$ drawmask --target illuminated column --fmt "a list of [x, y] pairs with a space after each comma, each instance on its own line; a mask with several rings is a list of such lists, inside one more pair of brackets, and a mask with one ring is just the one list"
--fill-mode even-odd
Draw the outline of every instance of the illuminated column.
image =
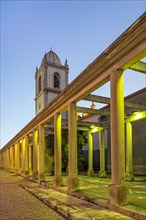
[[89, 130], [88, 135], [88, 173], [86, 173], [90, 176], [94, 173], [93, 166], [93, 136], [90, 132]]
[[15, 145], [15, 169], [17, 173], [20, 169], [20, 144], [18, 141]]
[[8, 169], [10, 169], [10, 148], [8, 146]]
[[132, 152], [132, 124], [129, 122], [127, 122], [126, 125], [126, 174], [125, 176], [126, 180], [131, 181], [135, 180], [134, 179], [133, 171]]
[[13, 146], [13, 169], [15, 172], [15, 143]]
[[123, 90], [124, 86], [124, 79], [123, 72], [121, 71], [116, 71], [111, 73], [110, 80], [110, 85], [111, 97], [110, 101], [111, 121], [111, 154], [112, 176], [112, 183], [109, 187], [109, 191], [110, 203], [113, 204], [120, 205], [125, 204], [128, 202], [128, 198], [129, 192], [128, 186], [125, 185], [125, 160], [124, 139], [124, 94]]
[[55, 169], [54, 184], [55, 186], [59, 186], [62, 185], [62, 149], [61, 132], [61, 113], [57, 113], [56, 115], [55, 113], [54, 120], [54, 171]]
[[0, 168], [3, 168], [3, 161], [2, 152], [0, 152]]
[[13, 153], [14, 155], [13, 148], [13, 144], [10, 148], [10, 167], [12, 171], [14, 167], [14, 157]]
[[5, 161], [5, 150], [3, 153], [3, 164], [5, 170], [6, 159]]
[[44, 129], [44, 125], [39, 125], [39, 145], [38, 152], [39, 150], [38, 157], [38, 176], [39, 182], [44, 181], [45, 181], [45, 144]]
[[20, 171], [20, 142], [18, 140], [17, 145], [17, 171]]
[[38, 131], [36, 128], [33, 132], [33, 165], [32, 178], [34, 179], [38, 179]]
[[3, 163], [3, 167], [5, 170], [5, 158], [4, 154], [5, 152], [3, 150], [2, 155], [3, 160], [2, 158]]
[[9, 158], [8, 153], [8, 149], [6, 149], [6, 169], [8, 169], [9, 165]]
[[7, 160], [6, 164], [6, 168], [9, 169], [10, 164], [9, 166], [10, 162], [9, 157], [9, 148], [7, 148], [6, 153], [6, 162]]
[[7, 167], [7, 153], [5, 149], [4, 154], [4, 166], [6, 170]]
[[4, 150], [2, 153], [2, 167], [5, 168], [4, 161]]
[[71, 191], [78, 189], [79, 185], [78, 175], [77, 164], [77, 130], [76, 113], [76, 103], [70, 103], [68, 107], [68, 128], [69, 128], [68, 132], [68, 136], [69, 154], [69, 169], [68, 186], [68, 190], [73, 190]]
[[100, 166], [99, 177], [106, 177], [105, 164], [105, 153], [104, 138], [104, 130], [100, 130], [102, 131], [99, 131], [99, 138], [100, 152]]
[[17, 144], [16, 142], [14, 146], [15, 150], [15, 171], [17, 171], [17, 159], [18, 161], [17, 156]]
[[27, 175], [29, 174], [29, 137], [27, 134], [25, 137], [25, 149], [24, 154], [25, 160], [24, 158], [25, 164], [24, 174]]
[[16, 172], [20, 171], [20, 143], [18, 140], [17, 143], [15, 145], [15, 168]]
[[4, 167], [6, 170], [6, 149], [4, 152]]
[[8, 169], [8, 163], [9, 165], [8, 156], [8, 149], [6, 149], [6, 169]]
[[12, 168], [12, 154], [11, 156], [12, 153], [11, 146], [9, 147], [10, 155], [10, 167], [9, 165], [11, 171]]
[[21, 174], [24, 174], [25, 172], [25, 139], [23, 136], [22, 141], [22, 149], [21, 147], [22, 151], [21, 154], [22, 152], [22, 161], [21, 170]]
[[32, 171], [32, 152], [33, 146], [31, 145], [29, 145], [29, 171]]
[[11, 164], [10, 151], [10, 146], [8, 149], [9, 161], [9, 171], [11, 168]]

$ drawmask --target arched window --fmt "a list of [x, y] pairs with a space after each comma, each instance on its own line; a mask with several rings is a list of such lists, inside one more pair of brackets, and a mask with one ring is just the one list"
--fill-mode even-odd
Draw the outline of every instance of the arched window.
[[38, 84], [39, 92], [41, 91], [41, 76], [39, 76]]
[[54, 86], [55, 88], [59, 88], [60, 86], [60, 77], [58, 73], [54, 73]]

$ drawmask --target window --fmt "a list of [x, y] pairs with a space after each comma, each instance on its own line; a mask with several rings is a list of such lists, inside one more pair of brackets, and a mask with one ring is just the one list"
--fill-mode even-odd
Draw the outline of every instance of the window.
[[38, 92], [42, 91], [41, 90], [41, 75], [39, 78], [39, 83], [38, 81], [39, 87], [38, 86], [39, 90]]
[[60, 86], [60, 77], [58, 73], [54, 73], [54, 86], [55, 88], [59, 88]]

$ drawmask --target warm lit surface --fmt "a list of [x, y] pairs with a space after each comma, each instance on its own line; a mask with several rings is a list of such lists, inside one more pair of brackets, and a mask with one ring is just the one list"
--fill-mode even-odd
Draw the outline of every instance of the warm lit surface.
[[[98, 178], [97, 175], [96, 173], [94, 177], [90, 177], [82, 175], [79, 176], [80, 184], [80, 189], [79, 191], [80, 193], [89, 197], [100, 199], [108, 199], [108, 184], [111, 184], [111, 180], [109, 176], [109, 178]], [[125, 206], [126, 207], [139, 212], [144, 213], [146, 212], [146, 177], [136, 177], [134, 182], [127, 182], [125, 183], [129, 186], [130, 194], [130, 201], [129, 205]], [[63, 179], [64, 186], [62, 187], [61, 188], [65, 190], [67, 189], [67, 178], [65, 175]], [[46, 178], [49, 184], [52, 184], [52, 177], [50, 176]]]

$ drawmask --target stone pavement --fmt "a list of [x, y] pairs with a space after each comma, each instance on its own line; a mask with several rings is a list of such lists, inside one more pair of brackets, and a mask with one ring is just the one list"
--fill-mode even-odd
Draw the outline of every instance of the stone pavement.
[[58, 214], [29, 193], [19, 186], [19, 184], [25, 184], [29, 181], [12, 173], [7, 172], [3, 170], [0, 170], [0, 220], [61, 220], [65, 219], [63, 218]]
[[[110, 220], [118, 219], [125, 220], [136, 219], [121, 214], [98, 205], [85, 200], [81, 197], [80, 199], [70, 195], [55, 190], [51, 188], [45, 187], [45, 185], [40, 185], [35, 182], [30, 181], [14, 174], [4, 171], [0, 171], [1, 179], [1, 193], [0, 202], [1, 206], [0, 211], [1, 216], [0, 220], [4, 220], [8, 219], [13, 220], [25, 219], [32, 220], [38, 219], [42, 220], [53, 219], [51, 220], [62, 219], [74, 219], [72, 220], [78, 219], [82, 220], [87, 219], [95, 220], [98, 219], [105, 220], [112, 219]], [[42, 201], [42, 203], [39, 202]]]

